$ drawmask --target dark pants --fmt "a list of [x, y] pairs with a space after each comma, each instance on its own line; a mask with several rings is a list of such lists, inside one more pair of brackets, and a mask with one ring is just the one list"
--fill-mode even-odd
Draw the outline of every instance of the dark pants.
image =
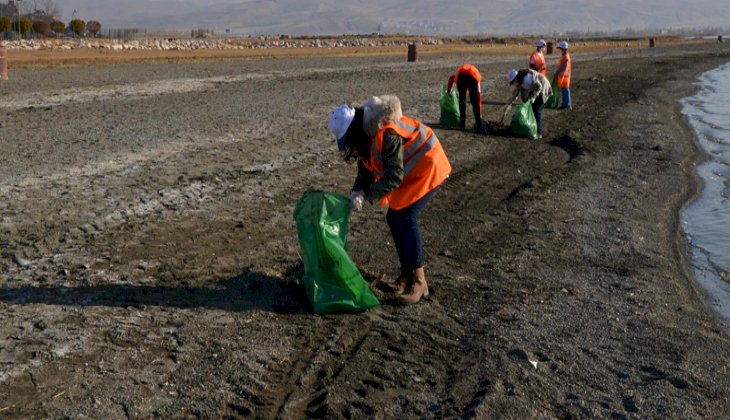
[[401, 267], [416, 268], [422, 267], [424, 263], [422, 238], [417, 221], [418, 216], [435, 192], [436, 188], [414, 203], [407, 207], [399, 210], [389, 209], [386, 216], [387, 222], [392, 234]]
[[457, 88], [459, 100], [460, 119], [459, 128], [463, 130], [465, 127], [466, 102], [467, 90], [468, 93], [476, 123], [477, 130], [482, 128], [481, 117], [481, 94], [479, 90], [479, 82], [474, 78], [466, 74], [459, 74], [457, 78]]
[[545, 105], [542, 96], [538, 96], [532, 104], [532, 108], [536, 121], [538, 134], [542, 134], [542, 112]]

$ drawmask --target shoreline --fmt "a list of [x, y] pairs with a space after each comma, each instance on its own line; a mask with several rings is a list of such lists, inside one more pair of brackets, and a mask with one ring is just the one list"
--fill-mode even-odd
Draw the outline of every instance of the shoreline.
[[[701, 283], [692, 262], [692, 245], [689, 240], [688, 233], [683, 230], [681, 220], [683, 211], [701, 196], [704, 186], [704, 182], [695, 169], [688, 181], [688, 186], [685, 200], [678, 208], [675, 215], [676, 219], [676, 243], [678, 256], [686, 276], [692, 283], [696, 289], [697, 298], [705, 304], [706, 310], [714, 315], [730, 330], [730, 324], [726, 324], [719, 312], [713, 308], [711, 303], [712, 295]], [[697, 151], [691, 160], [694, 165], [698, 165], [708, 159], [707, 153], [702, 148], [698, 141], [697, 136], [689, 121], [689, 116], [682, 113], [681, 109], [680, 100], [696, 93], [699, 88], [695, 88], [691, 94], [677, 98], [677, 116], [683, 120], [683, 123], [691, 134], [691, 141]], [[710, 71], [707, 70], [697, 72], [696, 79], [705, 71]]]
[[[421, 417], [610, 418], [648, 417], [719, 418], [730, 412], [730, 373], [724, 367], [730, 365], [730, 334], [711, 309], [688, 263], [689, 248], [680, 221], [681, 210], [700, 192], [694, 164], [702, 154], [677, 102], [694, 91], [698, 74], [730, 60], [729, 47], [705, 44], [690, 48], [664, 47], [574, 54], [573, 111], [546, 110], [544, 140], [532, 141], [495, 132], [485, 135], [435, 128], [454, 170], [421, 218], [432, 298], [412, 307], [388, 306], [354, 315], [312, 315], [299, 282], [302, 274], [292, 213], [298, 195], [310, 187], [344, 193], [351, 185], [355, 167], [340, 162], [324, 121], [333, 105], [385, 93], [398, 94], [408, 114], [430, 124], [439, 116], [438, 89], [460, 61], [483, 65], [486, 120], [497, 119], [508, 93], [502, 78], [509, 68], [527, 65], [523, 56], [502, 57], [474, 51], [431, 56], [412, 66], [395, 57], [330, 57], [135, 65], [109, 68], [19, 70], [0, 90], [18, 103], [0, 115], [0, 227], [3, 249], [0, 259], [0, 408], [7, 417], [230, 417], [401, 418]], [[382, 212], [371, 206], [351, 217], [349, 245], [353, 260], [364, 269], [391, 277], [398, 269]], [[79, 94], [38, 103], [21, 101], [29, 94], [54, 98], [72, 88]]]
[[[730, 284], [720, 271], [721, 269], [712, 265], [708, 259], [701, 266], [695, 265], [693, 253], [698, 252], [689, 239], [689, 235], [682, 227], [682, 220], [684, 211], [701, 197], [705, 188], [705, 182], [699, 174], [697, 168], [711, 158], [699, 141], [699, 137], [690, 121], [691, 117], [682, 111], [683, 106], [680, 101], [696, 95], [699, 90], [703, 88], [699, 83], [699, 77], [706, 72], [714, 70], [729, 63], [729, 61], [714, 68], [701, 71], [696, 74], [696, 87], [691, 94], [678, 99], [678, 112], [688, 129], [692, 134], [692, 140], [697, 150], [697, 155], [693, 162], [696, 168], [693, 172], [691, 187], [688, 191], [688, 199], [680, 208], [678, 214], [678, 244], [680, 252], [688, 277], [692, 279], [698, 288], [698, 293], [704, 299], [709, 311], [717, 316], [727, 329], [730, 330], [730, 313], [729, 298], [726, 291], [719, 288], [721, 284]], [[721, 307], [715, 307], [718, 300], [725, 303], [720, 303]], [[708, 278], [704, 280], [699, 277], [704, 274]], [[703, 255], [699, 258], [708, 258]], [[721, 311], [724, 307], [725, 312]]]

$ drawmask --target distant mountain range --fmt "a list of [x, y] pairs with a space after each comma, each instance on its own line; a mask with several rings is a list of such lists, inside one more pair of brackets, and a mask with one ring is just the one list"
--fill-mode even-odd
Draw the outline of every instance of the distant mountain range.
[[234, 34], [254, 35], [265, 34], [319, 35], [389, 33], [448, 35], [487, 34], [551, 34], [574, 30], [589, 31], [613, 31], [629, 28], [639, 30], [648, 29], [717, 27], [730, 27], [730, 10], [727, 0], [533, 0], [503, 0], [489, 1], [467, 0], [253, 0], [180, 0], [57, 0], [67, 21], [75, 9], [77, 18], [100, 21], [105, 28], [141, 28], [179, 30], [188, 31], [195, 28], [208, 28], [220, 33], [227, 29]]

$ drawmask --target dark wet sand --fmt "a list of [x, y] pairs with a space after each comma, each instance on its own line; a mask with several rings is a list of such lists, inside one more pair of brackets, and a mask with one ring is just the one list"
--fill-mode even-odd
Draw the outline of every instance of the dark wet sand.
[[[301, 275], [292, 209], [303, 191], [311, 187], [347, 193], [356, 169], [341, 162], [326, 129], [326, 116], [333, 105], [384, 93], [400, 95], [406, 114], [430, 122], [438, 121], [438, 87], [461, 62], [473, 62], [487, 75], [483, 88], [487, 102], [503, 102], [509, 97], [501, 76], [511, 67], [526, 65], [527, 57], [511, 59], [443, 54], [409, 65], [401, 57], [299, 58], [21, 70], [0, 87], [0, 336], [0, 417], [243, 417], [400, 418], [404, 417], [549, 418], [724, 418], [730, 410], [730, 335], [712, 312], [686, 269], [685, 242], [678, 225], [678, 211], [699, 189], [693, 166], [701, 157], [675, 101], [692, 93], [697, 75], [730, 60], [727, 43], [590, 53], [574, 52], [573, 112], [546, 111], [544, 139], [537, 141], [436, 129], [455, 171], [421, 216], [432, 299], [410, 308], [388, 306], [362, 314], [313, 316], [298, 281]], [[353, 258], [366, 270], [395, 276], [398, 265], [382, 212], [370, 206], [351, 220], [350, 248]], [[498, 120], [502, 109], [489, 103], [484, 107], [488, 121]]]

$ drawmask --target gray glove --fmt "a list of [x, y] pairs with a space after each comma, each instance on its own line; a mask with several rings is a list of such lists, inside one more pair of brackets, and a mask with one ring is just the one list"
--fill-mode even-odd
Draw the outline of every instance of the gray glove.
[[356, 191], [352, 191], [350, 195], [350, 209], [352, 210], [361, 211], [364, 205], [365, 199], [365, 193], [361, 190]]

